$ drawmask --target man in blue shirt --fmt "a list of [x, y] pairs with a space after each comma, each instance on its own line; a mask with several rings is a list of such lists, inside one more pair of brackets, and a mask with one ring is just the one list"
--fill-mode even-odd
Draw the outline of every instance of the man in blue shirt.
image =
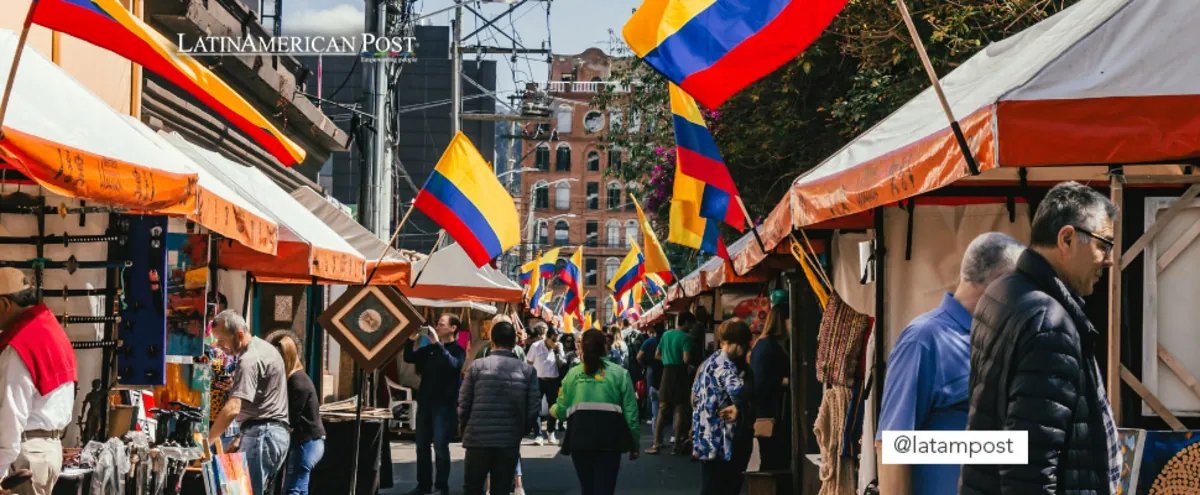
[[[886, 375], [875, 448], [880, 449], [883, 431], [915, 431], [924, 430], [965, 431], [969, 409], [968, 388], [970, 369], [970, 332], [973, 310], [989, 284], [1012, 269], [1025, 246], [1006, 234], [991, 232], [976, 237], [967, 248], [961, 265], [959, 284], [953, 294], [946, 294], [938, 307], [914, 319], [901, 333], [886, 364]], [[880, 456], [879, 485], [881, 495], [941, 495], [957, 493], [960, 465], [913, 465], [883, 464]]]
[[[443, 314], [438, 320], [436, 329], [427, 333], [430, 343], [420, 348], [411, 340], [405, 345], [404, 360], [415, 365], [416, 371], [421, 377], [421, 384], [415, 394], [417, 403], [416, 447], [418, 487], [411, 491], [409, 495], [427, 494], [436, 489], [443, 495], [448, 493], [451, 462], [449, 444], [456, 431], [457, 404], [462, 369], [467, 352], [454, 340], [461, 325], [459, 319], [451, 314]], [[437, 477], [434, 481], [434, 468], [430, 453], [431, 446], [436, 459]]]

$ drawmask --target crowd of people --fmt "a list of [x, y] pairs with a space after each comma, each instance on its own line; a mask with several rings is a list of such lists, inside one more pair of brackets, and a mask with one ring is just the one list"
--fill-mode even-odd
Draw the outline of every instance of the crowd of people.
[[523, 494], [520, 445], [531, 434], [536, 445], [554, 445], [573, 461], [582, 494], [614, 494], [623, 456], [636, 461], [642, 454], [641, 425], [652, 426], [654, 444], [643, 453], [660, 455], [660, 449], [701, 463], [703, 494], [739, 494], [755, 436], [771, 459], [763, 458], [763, 467], [786, 469], [791, 458], [786, 393], [788, 361], [780, 340], [786, 338], [787, 297], [777, 294], [764, 331], [757, 338], [742, 319], [729, 320], [717, 329], [713, 345], [705, 346], [706, 329], [696, 316], [685, 311], [669, 331], [661, 323], [641, 331], [628, 319], [603, 331], [596, 329], [564, 334], [558, 327], [536, 318], [522, 328], [504, 315], [491, 321], [489, 341], [476, 352], [472, 364], [464, 369], [467, 351], [457, 338], [468, 331], [454, 315], [442, 314], [436, 325], [405, 345], [404, 360], [415, 365], [421, 383], [417, 393], [417, 485], [409, 494], [449, 493], [450, 443], [458, 431], [465, 451], [463, 486], [467, 494]]

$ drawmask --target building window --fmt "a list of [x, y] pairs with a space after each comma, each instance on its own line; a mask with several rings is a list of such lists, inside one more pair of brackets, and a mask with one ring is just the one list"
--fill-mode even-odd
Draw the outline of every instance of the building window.
[[[587, 258], [585, 261], [585, 285], [590, 286], [596, 286], [598, 283], [598, 261], [594, 258]], [[592, 306], [594, 308], [594, 300]]]
[[598, 151], [590, 151], [587, 155], [587, 171], [592, 172], [596, 172], [600, 171], [600, 157]]
[[623, 151], [620, 147], [615, 147], [610, 148], [608, 154], [608, 170], [618, 170], [621, 166], [623, 158]]
[[616, 220], [609, 220], [606, 224], [606, 241], [608, 247], [621, 247], [621, 229], [620, 222]]
[[538, 170], [549, 171], [550, 167], [550, 153], [549, 146], [543, 143], [538, 146], [535, 153], [535, 166]]
[[611, 299], [606, 299], [602, 314], [603, 318], [600, 325], [606, 325], [613, 320], [613, 304]]
[[609, 116], [609, 132], [617, 132], [621, 130], [623, 118], [623, 113], [619, 111], [610, 111]]
[[572, 127], [572, 106], [565, 104], [563, 104], [558, 107], [556, 114], [557, 125], [556, 127], [558, 134], [571, 133]]
[[555, 208], [559, 210], [566, 210], [570, 208], [570, 184], [566, 182], [559, 182], [555, 188]]
[[642, 116], [640, 112], [631, 112], [631, 121], [629, 124], [629, 132], [637, 132], [641, 130]]
[[619, 182], [614, 181], [607, 184], [607, 209], [612, 210], [619, 209], [621, 205], [621, 188]]
[[604, 123], [603, 115], [597, 111], [590, 111], [585, 115], [584, 124], [585, 129], [590, 133], [595, 133], [600, 131], [603, 129]]
[[[639, 229], [636, 220], [628, 220], [625, 224], [625, 229], [626, 239], [632, 239], [636, 242], [638, 238]], [[629, 242], [625, 240], [626, 244]]]
[[538, 220], [537, 224], [538, 240], [538, 245], [549, 245], [549, 228], [547, 220]]
[[589, 182], [586, 186], [586, 195], [587, 208], [590, 210], [599, 210], [599, 182]]
[[599, 243], [598, 234], [599, 222], [594, 220], [588, 220], [586, 223], [586, 235], [585, 244], [589, 247], [598, 247]]
[[611, 257], [606, 259], [605, 264], [605, 283], [611, 282], [615, 277], [620, 265], [620, 261], [616, 258]]
[[549, 208], [549, 189], [547, 181], [540, 181], [534, 184], [534, 196], [535, 200], [534, 207], [536, 209], [545, 209]]
[[571, 151], [569, 146], [565, 143], [560, 143], [556, 149], [556, 159], [555, 170], [561, 172], [571, 170]]
[[569, 239], [569, 225], [566, 220], [560, 219], [555, 224], [555, 239], [554, 246], [567, 246]]

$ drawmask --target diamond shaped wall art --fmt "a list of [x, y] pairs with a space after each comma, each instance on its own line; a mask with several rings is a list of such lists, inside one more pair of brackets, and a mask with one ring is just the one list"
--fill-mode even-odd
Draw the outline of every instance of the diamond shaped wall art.
[[318, 320], [322, 327], [333, 336], [365, 372], [373, 371], [394, 357], [409, 336], [423, 324], [424, 320], [415, 308], [394, 286], [353, 286], [321, 314]]

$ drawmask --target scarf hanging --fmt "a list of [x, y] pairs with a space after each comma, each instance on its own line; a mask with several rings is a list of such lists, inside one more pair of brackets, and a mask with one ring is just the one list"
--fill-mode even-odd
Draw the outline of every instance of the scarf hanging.
[[842, 456], [846, 418], [846, 412], [852, 402], [852, 391], [846, 386], [832, 386], [825, 389], [814, 427], [814, 433], [820, 452], [821, 463], [819, 473], [821, 484], [819, 495], [854, 495], [854, 485], [855, 471], [852, 459]]

